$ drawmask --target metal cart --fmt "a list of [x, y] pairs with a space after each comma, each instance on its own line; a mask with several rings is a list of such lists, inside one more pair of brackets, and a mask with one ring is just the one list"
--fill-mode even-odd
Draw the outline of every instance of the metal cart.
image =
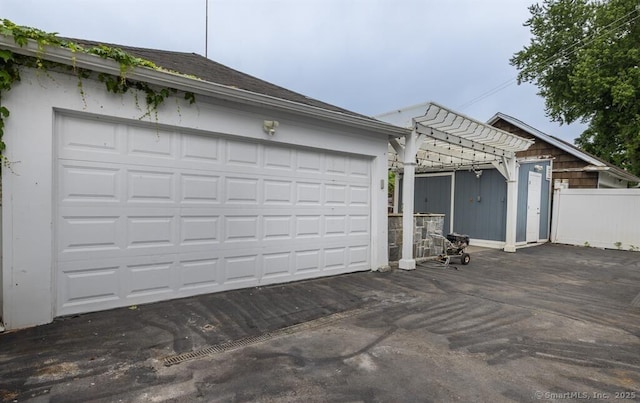
[[442, 239], [442, 253], [438, 257], [438, 261], [442, 263], [447, 267], [452, 259], [458, 259], [462, 265], [468, 265], [471, 259], [470, 254], [465, 252], [465, 250], [469, 245], [470, 240], [468, 235], [453, 233], [449, 233], [446, 237], [438, 234], [431, 234], [435, 238]]

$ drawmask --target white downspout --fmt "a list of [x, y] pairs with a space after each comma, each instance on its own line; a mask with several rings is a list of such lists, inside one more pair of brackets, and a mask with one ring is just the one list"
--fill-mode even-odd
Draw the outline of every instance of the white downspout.
[[412, 270], [416, 268], [416, 262], [413, 255], [414, 225], [414, 196], [415, 174], [418, 134], [414, 128], [411, 133], [405, 136], [404, 156], [403, 161], [404, 168], [403, 179], [403, 196], [402, 200], [403, 228], [403, 241], [402, 254], [399, 263], [399, 269]]
[[515, 156], [510, 158], [506, 158], [505, 161], [507, 177], [507, 196], [506, 229], [506, 233], [504, 251], [509, 252], [516, 252], [516, 238], [517, 216], [518, 177], [518, 169]]

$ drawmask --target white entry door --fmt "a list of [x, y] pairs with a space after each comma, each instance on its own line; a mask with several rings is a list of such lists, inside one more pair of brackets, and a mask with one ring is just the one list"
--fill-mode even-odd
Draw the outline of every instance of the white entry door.
[[526, 242], [537, 242], [539, 239], [540, 226], [541, 190], [542, 174], [535, 172], [529, 172], [528, 186], [527, 209], [526, 234]]
[[220, 136], [161, 130], [155, 127], [60, 115], [56, 117], [57, 155], [56, 178], [56, 316], [98, 310], [245, 287], [370, 269], [370, 181], [371, 159], [328, 151], [246, 141]]

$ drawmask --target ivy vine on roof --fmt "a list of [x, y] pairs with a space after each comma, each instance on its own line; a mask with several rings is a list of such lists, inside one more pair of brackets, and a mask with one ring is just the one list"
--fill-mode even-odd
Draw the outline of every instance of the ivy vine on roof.
[[[2, 139], [5, 121], [11, 113], [2, 103], [2, 95], [9, 91], [14, 83], [20, 80], [20, 67], [25, 66], [43, 70], [56, 69], [65, 69], [73, 71], [78, 76], [78, 88], [84, 100], [84, 92], [82, 86], [82, 79], [89, 78], [94, 73], [90, 70], [79, 68], [75, 65], [75, 56], [71, 56], [72, 66], [68, 66], [58, 63], [48, 61], [43, 58], [47, 47], [56, 47], [68, 49], [74, 54], [83, 53], [99, 56], [104, 59], [112, 59], [120, 65], [120, 76], [102, 73], [98, 74], [97, 78], [106, 85], [106, 91], [121, 95], [131, 89], [140, 91], [145, 94], [146, 112], [140, 119], [154, 114], [157, 122], [157, 109], [170, 95], [179, 92], [174, 88], [167, 88], [155, 89], [144, 82], [129, 79], [126, 74], [135, 67], [140, 67], [169, 72], [150, 61], [130, 55], [121, 49], [104, 45], [85, 47], [71, 41], [58, 37], [56, 33], [48, 33], [36, 28], [20, 26], [6, 19], [0, 19], [0, 35], [7, 37], [12, 37], [17, 45], [24, 47], [32, 40], [37, 43], [37, 49], [36, 56], [25, 56], [6, 49], [0, 49], [0, 153], [4, 152], [6, 145]], [[195, 94], [186, 91], [183, 98], [191, 104], [195, 103]], [[9, 163], [6, 157], [0, 154], [0, 158], [5, 166]]]

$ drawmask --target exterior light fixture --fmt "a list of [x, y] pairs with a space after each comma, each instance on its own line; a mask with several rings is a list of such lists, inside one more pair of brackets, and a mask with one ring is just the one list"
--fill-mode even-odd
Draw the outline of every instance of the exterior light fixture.
[[483, 171], [481, 170], [476, 169], [476, 167], [472, 166], [471, 169], [475, 175], [478, 180], [482, 175]]
[[276, 133], [276, 129], [279, 125], [279, 122], [274, 120], [265, 120], [263, 123], [263, 130], [268, 134], [272, 136]]

